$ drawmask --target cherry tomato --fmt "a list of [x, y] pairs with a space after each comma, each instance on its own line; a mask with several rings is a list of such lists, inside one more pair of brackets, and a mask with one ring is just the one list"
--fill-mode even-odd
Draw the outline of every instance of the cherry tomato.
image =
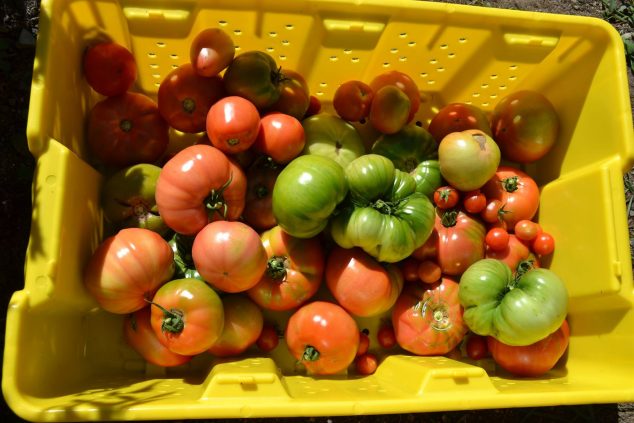
[[376, 355], [372, 353], [366, 353], [358, 356], [355, 360], [355, 368], [357, 372], [362, 375], [369, 375], [374, 374], [378, 366], [378, 359]]
[[219, 28], [207, 28], [198, 33], [190, 45], [190, 62], [198, 74], [204, 77], [211, 77], [217, 75], [223, 70], [230, 65], [235, 55], [235, 50], [233, 40], [226, 32]]
[[454, 188], [449, 186], [444, 186], [435, 190], [433, 196], [434, 202], [436, 206], [442, 209], [447, 209], [452, 208], [456, 206], [459, 200], [459, 195], [458, 191]]
[[241, 97], [235, 96], [229, 96], [221, 99], [210, 107], [206, 120], [207, 134], [213, 146], [229, 154], [239, 153], [249, 149], [256, 139], [260, 128], [260, 116], [257, 108], [249, 101]]
[[321, 101], [315, 96], [314, 95], [310, 95], [309, 100], [309, 105], [307, 110], [304, 116], [304, 118], [312, 116], [318, 114], [321, 110]]
[[350, 122], [357, 122], [365, 118], [369, 115], [374, 93], [370, 86], [363, 82], [358, 80], [349, 80], [340, 85], [335, 92], [333, 99], [333, 106], [336, 112], [341, 118]]
[[219, 357], [235, 356], [241, 354], [245, 351], [257, 341], [263, 328], [263, 317], [260, 308], [247, 297], [240, 295], [233, 294], [222, 297], [222, 301], [224, 313], [224, 324], [222, 332], [220, 336], [212, 345], [208, 351], [212, 354]]
[[272, 192], [278, 176], [283, 168], [270, 158], [264, 157], [259, 157], [247, 170], [247, 189], [243, 217], [246, 223], [258, 230], [266, 230], [274, 227], [277, 223], [272, 210]]
[[534, 253], [542, 256], [551, 254], [554, 250], [555, 246], [554, 243], [554, 239], [551, 234], [544, 232], [540, 232], [534, 240], [532, 244], [532, 249]]
[[160, 113], [170, 126], [180, 131], [188, 133], [196, 133], [205, 131], [207, 114], [212, 105], [225, 95], [223, 82], [219, 76], [209, 77], [201, 77], [190, 64], [186, 63], [170, 72], [160, 84], [158, 92], [158, 105]]
[[404, 280], [408, 282], [415, 282], [419, 280], [418, 271], [420, 261], [411, 256], [399, 263], [399, 266], [403, 275]]
[[357, 357], [358, 357], [367, 353], [369, 348], [370, 340], [368, 335], [363, 331], [360, 332], [359, 345], [357, 351]]
[[473, 360], [480, 360], [487, 357], [488, 353], [487, 338], [484, 336], [477, 335], [472, 333], [468, 337], [466, 343], [466, 352], [468, 357]]
[[476, 214], [481, 212], [486, 208], [487, 203], [485, 195], [478, 190], [474, 190], [465, 193], [463, 197], [463, 206], [466, 211], [470, 213]]
[[[505, 205], [499, 199], [494, 199], [487, 202], [486, 206], [480, 214], [481, 218], [486, 222], [491, 224], [496, 223], [502, 221], [502, 216], [505, 212]], [[507, 225], [503, 225], [504, 227]]]
[[424, 260], [420, 262], [417, 271], [418, 277], [422, 282], [430, 284], [437, 282], [441, 278], [442, 274], [442, 270], [440, 266], [435, 262], [431, 260]]
[[285, 333], [286, 343], [293, 357], [303, 363], [309, 374], [320, 375], [334, 374], [343, 371], [354, 361], [359, 344], [359, 330], [355, 321], [342, 307], [336, 304], [322, 301], [315, 301], [302, 306], [289, 318]]
[[137, 76], [137, 66], [133, 55], [126, 47], [114, 42], [101, 42], [88, 47], [83, 58], [83, 68], [85, 77], [89, 85], [97, 92], [105, 96], [117, 96], [122, 94], [131, 89]]
[[395, 334], [394, 330], [392, 326], [387, 324], [380, 327], [377, 333], [377, 340], [380, 346], [385, 349], [390, 349], [394, 347], [397, 343]]
[[491, 228], [487, 233], [485, 237], [485, 242], [489, 249], [493, 251], [501, 251], [505, 249], [508, 245], [509, 241], [509, 233], [505, 229], [501, 228]]
[[261, 350], [265, 352], [269, 352], [275, 349], [279, 344], [279, 337], [277, 331], [274, 326], [269, 324], [265, 323], [259, 336], [256, 342], [257, 347]]
[[374, 77], [370, 84], [369, 84], [375, 94], [377, 93], [379, 89], [387, 85], [395, 85], [406, 94], [410, 102], [410, 107], [409, 114], [407, 118], [407, 122], [411, 122], [413, 119], [420, 106], [420, 92], [414, 80], [408, 74], [395, 70], [384, 72]]
[[410, 101], [406, 94], [394, 85], [386, 85], [375, 92], [371, 105], [368, 119], [371, 125], [383, 134], [394, 134], [403, 128], [407, 122], [411, 106]]
[[484, 132], [490, 136], [492, 135], [488, 118], [484, 112], [476, 106], [463, 103], [452, 103], [442, 108], [431, 120], [428, 130], [439, 144], [443, 138], [450, 133], [455, 132], [461, 132], [470, 129], [478, 129]]
[[532, 241], [536, 238], [538, 234], [542, 232], [541, 226], [536, 222], [526, 219], [524, 219], [517, 222], [514, 228], [514, 233], [520, 240], [525, 241]]
[[276, 163], [283, 164], [287, 164], [301, 153], [305, 145], [305, 136], [304, 129], [300, 121], [293, 117], [287, 114], [276, 112], [272, 112], [261, 118], [261, 123], [259, 131], [253, 147], [257, 152], [271, 157]]
[[88, 145], [95, 158], [106, 165], [120, 168], [139, 163], [153, 163], [161, 157], [167, 148], [169, 141], [169, 127], [160, 114], [157, 104], [147, 96], [139, 93], [128, 92], [115, 97], [109, 97], [97, 103], [90, 112], [88, 124]]

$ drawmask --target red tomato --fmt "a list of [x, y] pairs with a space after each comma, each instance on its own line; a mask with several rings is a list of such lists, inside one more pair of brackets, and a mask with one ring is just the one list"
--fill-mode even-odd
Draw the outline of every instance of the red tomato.
[[485, 195], [479, 190], [473, 190], [465, 193], [463, 197], [463, 206], [466, 211], [470, 213], [477, 214], [481, 212], [485, 209], [487, 203]]
[[319, 113], [321, 109], [321, 103], [319, 99], [315, 96], [311, 95], [309, 98], [309, 105], [307, 110], [304, 116], [304, 118], [309, 117], [313, 115], [315, 115]]
[[514, 230], [515, 235], [522, 241], [532, 241], [536, 238], [538, 234], [542, 232], [541, 226], [536, 222], [526, 219], [518, 221], [515, 225]]
[[333, 98], [333, 106], [337, 114], [343, 119], [352, 122], [357, 122], [369, 116], [370, 109], [374, 95], [374, 93], [370, 86], [359, 80], [349, 80], [340, 85], [335, 92]]
[[157, 233], [147, 229], [137, 228], [121, 229], [116, 235], [107, 238], [101, 243], [91, 257], [84, 271], [83, 280], [88, 291], [97, 301], [102, 309], [112, 313], [123, 314], [131, 313], [147, 306], [147, 300], [151, 299], [158, 288], [172, 277], [174, 270], [173, 253], [168, 243]]
[[88, 47], [83, 58], [83, 69], [85, 77], [89, 85], [97, 92], [105, 96], [115, 96], [122, 95], [132, 88], [137, 76], [137, 68], [135, 60], [131, 52], [123, 46], [114, 42], [101, 42]]
[[536, 91], [522, 90], [511, 94], [503, 98], [496, 106], [493, 112], [491, 123], [494, 138], [499, 146], [503, 157], [509, 160], [521, 163], [529, 163], [538, 160], [546, 155], [552, 148], [558, 139], [560, 123], [556, 110], [546, 97]]
[[192, 256], [195, 266], [202, 278], [212, 286], [224, 292], [233, 293], [246, 291], [256, 285], [266, 270], [267, 264], [267, 255], [257, 232], [245, 224], [237, 221], [216, 221], [207, 225], [196, 235], [192, 248]]
[[378, 359], [376, 355], [371, 353], [366, 353], [359, 356], [355, 359], [355, 368], [357, 372], [362, 375], [369, 375], [374, 374], [378, 366]]
[[488, 355], [487, 337], [478, 335], [472, 333], [468, 336], [466, 344], [466, 352], [468, 357], [473, 360], [480, 360], [487, 357]]
[[311, 298], [317, 291], [321, 285], [324, 272], [325, 259], [322, 246], [318, 238], [296, 238], [283, 231], [280, 226], [276, 226], [261, 235], [261, 240], [266, 256], [266, 270], [258, 281], [247, 293], [261, 308], [272, 310], [289, 310], [297, 307]]
[[184, 355], [196, 355], [208, 350], [211, 346], [220, 336], [223, 330], [224, 320], [224, 313], [221, 299], [215, 291], [204, 282], [197, 279], [176, 279], [165, 284], [157, 291], [152, 301], [151, 320], [151, 325], [160, 342], [173, 352]]
[[399, 264], [404, 280], [408, 282], [415, 282], [419, 280], [418, 271], [420, 261], [411, 256], [399, 263]]
[[326, 282], [329, 289], [340, 305], [353, 315], [365, 317], [375, 316], [387, 311], [393, 306], [403, 287], [403, 277], [399, 267], [395, 264], [381, 263], [359, 248], [346, 249], [336, 246], [331, 252], [328, 258], [326, 268]]
[[273, 112], [262, 117], [259, 131], [253, 147], [259, 153], [270, 156], [277, 163], [282, 164], [286, 164], [299, 155], [304, 148], [305, 142], [305, 138], [304, 129], [300, 121], [292, 116], [283, 113]]
[[224, 205], [220, 212], [213, 215], [214, 220], [224, 219], [232, 221], [240, 218], [244, 210], [246, 202], [247, 183], [247, 177], [236, 159], [232, 156], [228, 158], [230, 166], [230, 180], [228, 184], [222, 191], [222, 198]]
[[504, 223], [502, 227], [506, 228], [507, 226], [504, 222], [501, 217], [506, 213], [505, 209], [505, 205], [499, 199], [493, 199], [495, 200], [488, 201], [485, 208], [481, 211], [480, 215], [484, 221], [490, 224]]
[[418, 277], [422, 282], [430, 284], [437, 282], [441, 278], [442, 274], [442, 270], [440, 266], [435, 262], [431, 260], [425, 260], [421, 261], [417, 270]]
[[232, 180], [232, 165], [223, 152], [216, 148], [208, 145], [201, 144], [188, 147], [178, 153], [164, 165], [157, 181], [155, 197], [159, 212], [166, 224], [176, 232], [186, 235], [194, 235], [215, 218], [216, 214], [222, 214], [227, 206], [223, 198], [223, 192]]
[[222, 302], [224, 313], [224, 324], [222, 332], [219, 338], [211, 346], [208, 351], [212, 354], [219, 357], [235, 356], [241, 354], [245, 351], [257, 341], [263, 328], [263, 317], [260, 308], [248, 298], [240, 295], [227, 295], [222, 297]]
[[407, 121], [411, 107], [410, 101], [406, 94], [394, 85], [386, 85], [375, 92], [370, 108], [369, 121], [372, 126], [382, 133], [387, 134], [394, 134], [404, 127]]
[[433, 199], [436, 206], [442, 209], [449, 209], [455, 207], [460, 199], [458, 191], [454, 188], [449, 186], [443, 186], [435, 190], [433, 195]]
[[361, 356], [367, 353], [369, 348], [370, 340], [368, 335], [363, 331], [360, 332], [359, 345], [357, 351], [357, 357]]
[[485, 242], [488, 248], [492, 251], [498, 252], [503, 250], [508, 247], [509, 241], [509, 233], [505, 229], [501, 228], [491, 228], [487, 233], [485, 237]]
[[221, 29], [217, 28], [207, 28], [198, 33], [190, 45], [190, 62], [198, 74], [204, 77], [211, 77], [216, 75], [229, 66], [235, 55], [235, 50], [233, 41], [229, 35]]
[[410, 108], [407, 122], [411, 122], [420, 106], [420, 93], [417, 86], [411, 77], [403, 72], [393, 70], [384, 72], [376, 76], [369, 84], [375, 95], [379, 89], [387, 85], [395, 85], [406, 94], [410, 101]]
[[170, 72], [160, 84], [158, 92], [158, 105], [160, 113], [170, 126], [180, 131], [188, 133], [196, 133], [205, 131], [207, 114], [212, 105], [224, 96], [224, 87], [221, 77], [217, 76], [208, 78], [198, 75], [190, 63], [186, 63]]
[[477, 129], [482, 131], [492, 137], [489, 121], [486, 115], [482, 110], [475, 106], [463, 103], [452, 103], [442, 108], [431, 120], [428, 130], [439, 144], [443, 138], [450, 133], [455, 132], [461, 132], [470, 129]]
[[148, 97], [142, 94], [129, 92], [115, 97], [109, 97], [97, 103], [90, 112], [88, 124], [88, 144], [96, 159], [109, 166], [122, 167], [140, 163], [153, 163], [161, 157], [167, 148], [169, 141], [169, 127], [160, 114], [156, 103]]
[[[508, 237], [508, 241], [506, 246], [500, 250], [494, 250], [489, 247], [486, 251], [486, 258], [491, 258], [503, 261], [508, 265], [510, 269], [514, 272], [521, 261], [528, 259], [530, 252], [528, 247], [514, 235], [510, 234]], [[502, 231], [507, 232], [502, 229]]]
[[385, 349], [390, 349], [397, 345], [396, 336], [393, 327], [390, 325], [384, 325], [379, 328], [377, 335], [377, 340], [380, 346]]
[[309, 374], [320, 375], [336, 374], [344, 370], [354, 361], [359, 343], [359, 330], [355, 321], [341, 306], [332, 303], [321, 301], [316, 301], [302, 306], [289, 318], [285, 333], [286, 342], [290, 352], [294, 358], [304, 364]]
[[207, 134], [213, 146], [229, 154], [234, 154], [247, 150], [255, 141], [260, 128], [260, 116], [257, 108], [249, 101], [241, 97], [235, 96], [229, 96], [221, 99], [211, 106], [207, 115], [206, 122]]
[[485, 250], [484, 246], [485, 232], [485, 227], [479, 220], [461, 211], [451, 210], [441, 214], [437, 213], [436, 218], [434, 231], [438, 233], [438, 238], [431, 238], [436, 241], [437, 262], [444, 274], [457, 276], [463, 273], [470, 265], [484, 257]]
[[274, 350], [278, 346], [279, 342], [279, 337], [276, 329], [272, 325], [265, 323], [259, 336], [256, 342], [257, 347], [261, 350], [265, 352], [270, 352]]
[[127, 343], [148, 362], [157, 366], [166, 367], [178, 366], [186, 363], [190, 361], [192, 357], [175, 353], [171, 351], [160, 342], [150, 323], [151, 307], [146, 307], [124, 317], [123, 329], [124, 337]]
[[259, 157], [247, 170], [247, 189], [243, 217], [246, 223], [258, 230], [266, 230], [274, 227], [277, 223], [272, 210], [272, 194], [274, 186], [278, 176], [282, 170], [282, 167], [275, 163], [272, 159], [264, 157]]
[[392, 322], [398, 344], [404, 349], [417, 355], [440, 355], [448, 353], [460, 343], [467, 332], [468, 328], [462, 319], [463, 311], [458, 298], [458, 284], [451, 279], [443, 278], [440, 282], [423, 287], [419, 285], [408, 285], [397, 301], [392, 312]]
[[488, 348], [492, 355], [496, 363], [509, 372], [515, 375], [527, 377], [533, 377], [540, 376], [552, 369], [558, 361], [563, 355], [568, 346], [569, 342], [570, 331], [568, 323], [565, 319], [562, 326], [556, 331], [545, 338], [533, 344], [525, 346], [512, 346], [506, 345], [491, 337], [487, 337]]
[[540, 255], [540, 256], [552, 254], [555, 247], [554, 242], [554, 238], [550, 234], [545, 232], [541, 232], [534, 240], [532, 244], [532, 249], [534, 253]]
[[279, 99], [271, 106], [269, 110], [289, 115], [298, 120], [303, 120], [310, 105], [310, 96], [308, 86], [303, 76], [297, 72], [289, 69], [282, 69], [283, 77], [279, 85], [280, 95]]
[[539, 189], [535, 182], [529, 175], [518, 169], [507, 166], [499, 166], [494, 177], [489, 180], [481, 189], [489, 201], [495, 200], [499, 200], [504, 208], [504, 213], [498, 215], [505, 222], [508, 228], [512, 229], [518, 221], [527, 219], [528, 220], [532, 219], [535, 215], [539, 206]]

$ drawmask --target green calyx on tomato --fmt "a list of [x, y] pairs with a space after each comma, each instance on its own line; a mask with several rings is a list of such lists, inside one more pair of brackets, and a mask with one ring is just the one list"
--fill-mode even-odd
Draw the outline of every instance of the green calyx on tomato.
[[320, 355], [319, 351], [314, 347], [309, 345], [307, 345], [302, 356], [301, 361], [307, 361], [311, 362], [316, 361], [319, 359]]
[[336, 243], [344, 248], [359, 247], [378, 260], [385, 262], [396, 262], [404, 259], [427, 240], [433, 229], [434, 209], [429, 199], [416, 191], [416, 182], [412, 176], [395, 168], [391, 160], [383, 156], [369, 153], [353, 161], [346, 169], [346, 175], [350, 192], [348, 199], [331, 221], [331, 234]]
[[175, 333], [179, 333], [183, 331], [185, 324], [183, 319], [184, 313], [180, 310], [172, 308], [173, 309], [168, 310], [159, 304], [146, 300], [151, 305], [158, 307], [164, 314], [161, 326], [162, 332]]
[[530, 267], [523, 263], [514, 276], [508, 265], [501, 261], [493, 259], [483, 259], [471, 265], [461, 276], [459, 297], [461, 304], [465, 309], [464, 318], [471, 330], [478, 335], [493, 336], [504, 344], [518, 346], [531, 344], [548, 336], [560, 327], [567, 313], [568, 295], [566, 287], [559, 277], [553, 272], [547, 269]]
[[220, 213], [224, 220], [227, 215], [228, 207], [226, 203], [223, 198], [224, 191], [228, 188], [232, 181], [232, 176], [230, 173], [229, 179], [218, 189], [212, 189], [209, 195], [205, 198], [204, 203], [205, 207], [207, 210], [210, 218], [212, 218], [216, 213]]
[[286, 279], [287, 271], [288, 266], [289, 268], [289, 261], [288, 257], [284, 256], [274, 256], [268, 259], [266, 273], [271, 279], [282, 282]]
[[183, 235], [175, 232], [174, 235], [168, 242], [174, 253], [174, 259], [175, 269], [174, 278], [178, 279], [185, 278], [190, 278], [197, 279], [202, 281], [203, 279], [195, 267], [192, 256], [192, 247], [195, 237]]

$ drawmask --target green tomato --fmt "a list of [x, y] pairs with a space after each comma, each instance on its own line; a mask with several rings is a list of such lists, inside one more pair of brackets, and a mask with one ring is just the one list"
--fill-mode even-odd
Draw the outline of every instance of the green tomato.
[[346, 197], [348, 189], [343, 168], [332, 159], [318, 155], [304, 155], [296, 158], [287, 165], [279, 174], [274, 185], [272, 196], [272, 208], [274, 217], [281, 228], [290, 235], [299, 238], [310, 238], [320, 233], [328, 225], [328, 220], [338, 204]]
[[345, 170], [350, 193], [345, 203], [331, 220], [330, 230], [333, 240], [343, 248], [359, 247], [378, 260], [384, 262], [396, 262], [404, 259], [425, 242], [432, 232], [434, 221], [434, 207], [428, 198], [416, 191], [416, 182], [412, 176], [395, 168], [392, 162], [388, 158], [374, 154], [367, 154], [353, 161]]
[[102, 190], [101, 201], [105, 219], [119, 229], [132, 227], [148, 229], [163, 235], [167, 233], [169, 229], [159, 214], [155, 199], [156, 184], [161, 168], [151, 164], [138, 164], [123, 169], [110, 176], [106, 181]]
[[305, 137], [305, 145], [303, 154], [311, 154], [324, 156], [333, 159], [344, 168], [352, 161], [365, 153], [365, 148], [361, 136], [355, 127], [346, 121], [336, 116], [325, 113], [321, 113], [308, 117], [302, 121]]
[[492, 336], [504, 344], [515, 346], [525, 346], [539, 341], [557, 330], [563, 322], [567, 313], [568, 295], [565, 285], [555, 273], [547, 269], [539, 268], [526, 270], [521, 268], [514, 277], [510, 268], [504, 262], [494, 259], [482, 259], [471, 265], [461, 276], [459, 298], [464, 310], [464, 320], [474, 333], [484, 336]]
[[410, 173], [414, 178], [416, 182], [416, 191], [425, 195], [431, 200], [435, 191], [444, 184], [442, 176], [440, 172], [440, 168], [438, 160], [426, 160], [422, 162]]

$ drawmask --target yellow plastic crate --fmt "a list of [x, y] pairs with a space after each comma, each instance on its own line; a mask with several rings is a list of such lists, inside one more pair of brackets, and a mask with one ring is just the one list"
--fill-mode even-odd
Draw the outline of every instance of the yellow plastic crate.
[[[177, 0], [43, 0], [28, 123], [29, 148], [37, 160], [33, 194], [33, 219], [26, 261], [24, 289], [14, 294], [8, 310], [2, 384], [7, 403], [21, 417], [38, 421], [167, 419], [272, 416], [345, 415], [634, 401], [634, 295], [622, 176], [634, 163], [634, 139], [622, 42], [612, 27], [597, 19], [397, 0]], [[217, 361], [203, 354], [181, 369], [162, 369], [147, 364], [123, 342], [120, 317], [101, 311], [82, 286], [81, 271], [103, 235], [99, 193], [103, 177], [85, 161], [84, 120], [89, 109], [98, 99], [82, 78], [81, 55], [87, 42], [102, 32], [131, 49], [140, 68], [136, 90], [155, 96], [160, 80], [174, 67], [188, 60], [188, 44], [199, 31], [208, 26], [220, 26], [233, 36], [239, 52], [258, 48], [272, 54], [281, 66], [300, 71], [327, 110], [337, 85], [351, 78], [367, 81], [384, 70], [397, 69], [412, 75], [423, 95], [418, 119], [426, 123], [441, 106], [454, 101], [470, 102], [490, 111], [504, 94], [525, 88], [544, 92], [559, 112], [563, 123], [559, 142], [547, 158], [526, 168], [541, 187], [540, 224], [554, 235], [558, 246], [549, 266], [563, 278], [570, 292], [571, 343], [566, 358], [543, 377], [519, 379], [496, 368], [492, 360], [458, 361], [443, 357], [416, 357], [397, 353], [385, 358], [374, 375], [313, 378], [296, 374], [293, 361], [283, 345], [268, 357], [255, 350], [240, 359]], [[375, 334], [380, 319], [359, 319], [359, 324]]]

